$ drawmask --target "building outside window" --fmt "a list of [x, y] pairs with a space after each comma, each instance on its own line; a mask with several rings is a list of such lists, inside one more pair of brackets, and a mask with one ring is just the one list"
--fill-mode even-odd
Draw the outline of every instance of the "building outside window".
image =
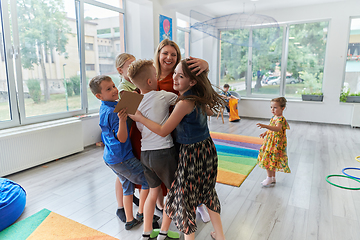
[[[102, 72], [111, 75], [116, 83], [119, 78], [115, 68], [115, 56], [119, 53], [125, 51], [124, 32], [124, 12], [122, 1], [77, 1], [67, 0], [58, 5], [58, 0], [42, 1], [30, 1], [31, 7], [24, 8], [23, 1], [9, 1], [9, 5], [1, 5], [2, 14], [0, 18], [0, 50], [1, 59], [0, 64], [0, 129], [25, 124], [40, 122], [83, 114], [97, 111], [100, 103], [89, 90], [81, 92], [81, 88], [88, 88], [87, 82], [94, 76]], [[7, 50], [4, 46], [12, 46], [14, 51]], [[106, 54], [106, 59], [99, 56], [101, 52]], [[79, 43], [85, 47], [82, 53]], [[79, 9], [83, 9], [84, 14], [78, 13]], [[85, 8], [75, 8], [82, 4]], [[81, 60], [84, 64], [84, 69], [80, 65]], [[31, 44], [43, 42], [47, 44]], [[115, 48], [119, 52], [113, 52]], [[85, 16], [81, 20], [80, 16]], [[100, 39], [103, 43], [99, 44]]]

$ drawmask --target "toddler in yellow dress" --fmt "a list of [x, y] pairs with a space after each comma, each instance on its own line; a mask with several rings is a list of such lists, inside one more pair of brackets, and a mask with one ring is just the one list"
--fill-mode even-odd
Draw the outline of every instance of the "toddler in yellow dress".
[[283, 117], [283, 112], [286, 106], [286, 99], [282, 97], [271, 99], [271, 111], [274, 116], [270, 119], [270, 124], [268, 125], [257, 123], [257, 125], [260, 129], [265, 128], [269, 130], [259, 135], [260, 137], [265, 139], [260, 149], [257, 161], [259, 167], [266, 169], [267, 173], [267, 178], [260, 183], [264, 186], [268, 186], [276, 183], [275, 175], [275, 171], [290, 173], [290, 169], [288, 165], [288, 159], [286, 150], [287, 146], [286, 129], [290, 129], [290, 128], [284, 116]]

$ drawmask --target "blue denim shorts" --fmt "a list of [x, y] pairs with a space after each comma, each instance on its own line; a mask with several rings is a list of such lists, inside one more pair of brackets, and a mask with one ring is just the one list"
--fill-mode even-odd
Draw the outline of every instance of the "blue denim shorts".
[[113, 171], [118, 177], [122, 185], [123, 189], [123, 194], [124, 196], [131, 195], [134, 193], [134, 184], [142, 185], [141, 186], [141, 188], [145, 190], [150, 188], [146, 180], [142, 163], [136, 158], [132, 158], [123, 162], [115, 164], [110, 164], [106, 163], [106, 165], [112, 169]]

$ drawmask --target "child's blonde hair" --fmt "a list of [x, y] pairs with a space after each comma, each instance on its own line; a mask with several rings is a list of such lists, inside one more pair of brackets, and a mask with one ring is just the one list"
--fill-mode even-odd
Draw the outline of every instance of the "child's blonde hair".
[[207, 76], [207, 72], [205, 71], [200, 74], [201, 75], [195, 76], [199, 70], [192, 72], [187, 63], [188, 59], [184, 59], [178, 64], [181, 64], [183, 73], [185, 77], [189, 77], [191, 80], [195, 80], [197, 83], [191, 87], [192, 95], [183, 96], [183, 95], [178, 98], [178, 102], [180, 100], [186, 99], [194, 101], [196, 106], [199, 106], [202, 111], [206, 113], [206, 108], [209, 107], [213, 112], [218, 112], [225, 103], [224, 99], [214, 90], [210, 81]]
[[135, 58], [132, 54], [126, 53], [123, 53], [119, 54], [116, 58], [115, 63], [116, 61], [116, 69], [119, 68], [123, 67], [123, 66], [127, 61], [131, 59], [135, 59]]
[[177, 53], [177, 58], [176, 63], [174, 66], [173, 71], [180, 61], [181, 59], [181, 54], [180, 49], [176, 43], [175, 42], [168, 39], [164, 39], [164, 40], [160, 42], [155, 52], [154, 58], [154, 62], [156, 71], [156, 75], [157, 79], [159, 79], [161, 74], [161, 71], [159, 58], [160, 52], [164, 47], [169, 45], [170, 46], [174, 47]]
[[285, 108], [286, 107], [286, 103], [287, 101], [285, 97], [277, 97], [279, 98], [275, 98], [271, 100], [271, 102], [275, 102], [279, 103], [281, 108]]
[[110, 77], [106, 75], [99, 75], [92, 78], [89, 83], [89, 87], [91, 91], [94, 95], [101, 93], [101, 88], [100, 86], [101, 82], [106, 81], [112, 81], [111, 77]]
[[137, 87], [141, 89], [144, 88], [147, 78], [148, 80], [151, 76], [151, 69], [154, 68], [152, 60], [142, 60], [140, 59], [133, 62], [129, 65], [128, 72], [128, 76], [131, 80]]

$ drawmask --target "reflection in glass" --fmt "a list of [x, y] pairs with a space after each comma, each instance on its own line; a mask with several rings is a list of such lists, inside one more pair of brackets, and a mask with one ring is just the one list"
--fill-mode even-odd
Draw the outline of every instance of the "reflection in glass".
[[345, 73], [344, 87], [343, 92], [349, 92], [349, 94], [360, 94], [360, 18], [355, 18], [351, 20], [349, 41], [348, 48]]
[[5, 61], [5, 51], [3, 39], [2, 24], [3, 26], [1, 17], [0, 20], [0, 122], [3, 121], [11, 120], [10, 115], [9, 99], [8, 88], [8, 80]]
[[[322, 86], [324, 67], [325, 55], [327, 39], [328, 26], [328, 22], [316, 22], [314, 23], [296, 24], [290, 26], [288, 50], [287, 71], [287, 82], [285, 90], [285, 95], [288, 97], [301, 97], [301, 94], [316, 93], [322, 91]], [[289, 83], [293, 80], [296, 84], [292, 85]]]
[[[247, 64], [248, 58], [248, 46], [241, 46], [229, 43], [230, 42], [220, 41], [221, 56], [220, 57], [220, 89], [226, 83], [230, 85], [230, 91], [236, 91], [240, 93], [240, 95], [246, 95]], [[249, 30], [243, 29], [238, 30], [224, 31], [221, 32], [221, 36], [225, 35], [228, 36], [232, 36], [243, 40], [240, 42], [246, 42], [249, 38]]]
[[17, 1], [18, 28], [18, 33], [20, 44], [20, 52], [22, 67], [22, 77], [26, 117], [57, 113], [81, 109], [80, 86], [80, 64], [78, 51], [76, 23], [75, 19], [67, 16], [67, 13], [74, 14], [75, 10], [74, 4], [64, 6], [57, 1], [46, 1], [35, 0], [31, 1]]
[[186, 58], [189, 57], [189, 33], [179, 29], [178, 27], [177, 32], [177, 39], [176, 43], [177, 43], [180, 49], [181, 55], [182, 58]]
[[[124, 33], [123, 14], [118, 12], [98, 7], [88, 4], [84, 4], [85, 20], [85, 43], [88, 47], [85, 52], [86, 76], [87, 82], [96, 75], [107, 75], [111, 77], [116, 86], [118, 86], [120, 82], [120, 76], [116, 70], [115, 61], [117, 55], [124, 52]], [[89, 109], [95, 109], [99, 108], [101, 102], [93, 95], [89, 88], [87, 89], [88, 97], [88, 101]]]

